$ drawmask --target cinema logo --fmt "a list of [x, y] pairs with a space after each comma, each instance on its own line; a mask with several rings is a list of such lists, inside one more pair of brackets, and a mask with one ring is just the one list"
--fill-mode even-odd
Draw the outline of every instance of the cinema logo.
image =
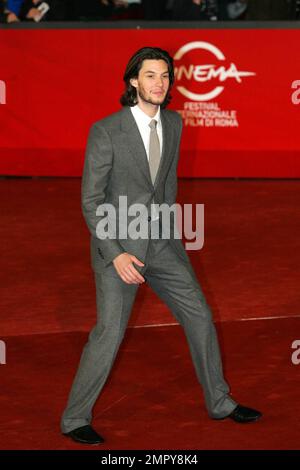
[[[227, 65], [225, 56], [221, 50], [214, 45], [210, 43], [202, 41], [196, 41], [185, 44], [174, 54], [175, 68], [176, 88], [181, 95], [188, 100], [183, 103], [183, 109], [179, 111], [183, 118], [185, 125], [194, 127], [198, 126], [209, 127], [238, 127], [237, 113], [236, 110], [222, 110], [216, 101], [212, 102], [225, 90], [225, 81], [232, 80], [240, 84], [245, 77], [255, 76], [255, 72], [239, 70], [235, 63], [231, 62]], [[208, 63], [200, 63], [201, 57], [207, 57], [207, 53], [209, 54]]]
[[0, 104], [6, 104], [6, 85], [4, 81], [0, 80]]
[[[188, 66], [184, 63], [175, 68], [175, 74], [177, 82], [179, 81], [185, 76], [187, 80], [201, 83], [208, 82], [216, 78], [221, 83], [229, 79], [235, 79], [238, 83], [242, 83], [242, 77], [246, 77], [255, 75], [255, 72], [239, 71], [236, 65], [231, 62], [229, 66], [212, 64], [189, 64]], [[178, 61], [182, 59], [186, 53], [196, 49], [199, 50], [205, 50], [212, 54], [214, 58], [221, 62], [226, 60], [226, 58], [222, 52], [222, 51], [212, 44], [201, 41], [195, 41], [187, 44], [179, 49], [174, 56], [174, 60]], [[215, 98], [222, 93], [224, 89], [224, 85], [219, 85], [204, 93], [196, 93], [189, 90], [183, 86], [177, 86], [178, 91], [187, 98], [197, 101], [207, 101]]]
[[296, 89], [295, 90], [292, 94], [291, 98], [292, 102], [294, 105], [298, 105], [300, 102], [300, 80], [294, 80], [292, 83], [292, 89]]

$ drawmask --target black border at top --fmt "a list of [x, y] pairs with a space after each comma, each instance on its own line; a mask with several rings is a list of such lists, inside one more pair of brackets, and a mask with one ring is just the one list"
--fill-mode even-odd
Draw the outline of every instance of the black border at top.
[[29, 22], [24, 22], [9, 24], [0, 24], [0, 29], [10, 30], [31, 29], [104, 29], [135, 29], [139, 30], [156, 29], [202, 29], [211, 29], [209, 30], [219, 29], [300, 29], [300, 21], [212, 21], [148, 21], [126, 20], [119, 20], [117, 21], [102, 21], [92, 22], [88, 21], [68, 22], [43, 22], [39, 23]]

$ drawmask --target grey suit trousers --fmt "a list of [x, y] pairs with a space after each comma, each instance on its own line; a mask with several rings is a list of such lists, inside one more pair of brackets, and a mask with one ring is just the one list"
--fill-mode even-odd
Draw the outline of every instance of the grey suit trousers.
[[[150, 286], [169, 308], [184, 330], [188, 343], [197, 377], [203, 388], [206, 406], [211, 418], [222, 418], [231, 413], [237, 404], [229, 395], [229, 388], [223, 377], [222, 365], [216, 331], [212, 319], [211, 311], [206, 301], [191, 264], [176, 253], [168, 240], [160, 239], [150, 239], [144, 267], [137, 267]], [[97, 324], [90, 332], [88, 341], [84, 348], [77, 373], [70, 393], [68, 403], [61, 420], [61, 426], [62, 432], [67, 433], [74, 429], [91, 423], [92, 417], [92, 409], [108, 377], [124, 335], [128, 321], [139, 285], [124, 283], [118, 274], [110, 269], [107, 274], [95, 272], [97, 303]]]

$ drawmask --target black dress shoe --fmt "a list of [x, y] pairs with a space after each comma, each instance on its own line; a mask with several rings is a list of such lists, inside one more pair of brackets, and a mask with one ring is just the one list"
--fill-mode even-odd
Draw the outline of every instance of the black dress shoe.
[[227, 417], [239, 423], [248, 423], [256, 421], [262, 417], [262, 413], [254, 409], [253, 409], [239, 405], [237, 405], [237, 406]]
[[103, 437], [98, 434], [90, 425], [87, 425], [80, 427], [73, 430], [67, 433], [63, 433], [67, 436], [73, 439], [74, 441], [82, 443], [94, 445], [99, 444], [104, 442], [104, 441]]

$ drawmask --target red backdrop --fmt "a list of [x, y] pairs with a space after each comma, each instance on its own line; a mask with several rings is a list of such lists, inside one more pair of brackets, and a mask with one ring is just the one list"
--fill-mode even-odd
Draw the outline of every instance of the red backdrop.
[[166, 48], [175, 58], [177, 80], [174, 87], [171, 108], [182, 112], [185, 124], [182, 143], [179, 176], [300, 177], [300, 108], [297, 104], [300, 94], [291, 84], [300, 78], [298, 45], [300, 40], [300, 32], [296, 29], [276, 30], [237, 29], [191, 30], [84, 29], [10, 30], [0, 30], [0, 174], [25, 175], [81, 175], [88, 128], [93, 122], [120, 108], [119, 97], [123, 89], [122, 77], [127, 61], [133, 52], [146, 44]]

